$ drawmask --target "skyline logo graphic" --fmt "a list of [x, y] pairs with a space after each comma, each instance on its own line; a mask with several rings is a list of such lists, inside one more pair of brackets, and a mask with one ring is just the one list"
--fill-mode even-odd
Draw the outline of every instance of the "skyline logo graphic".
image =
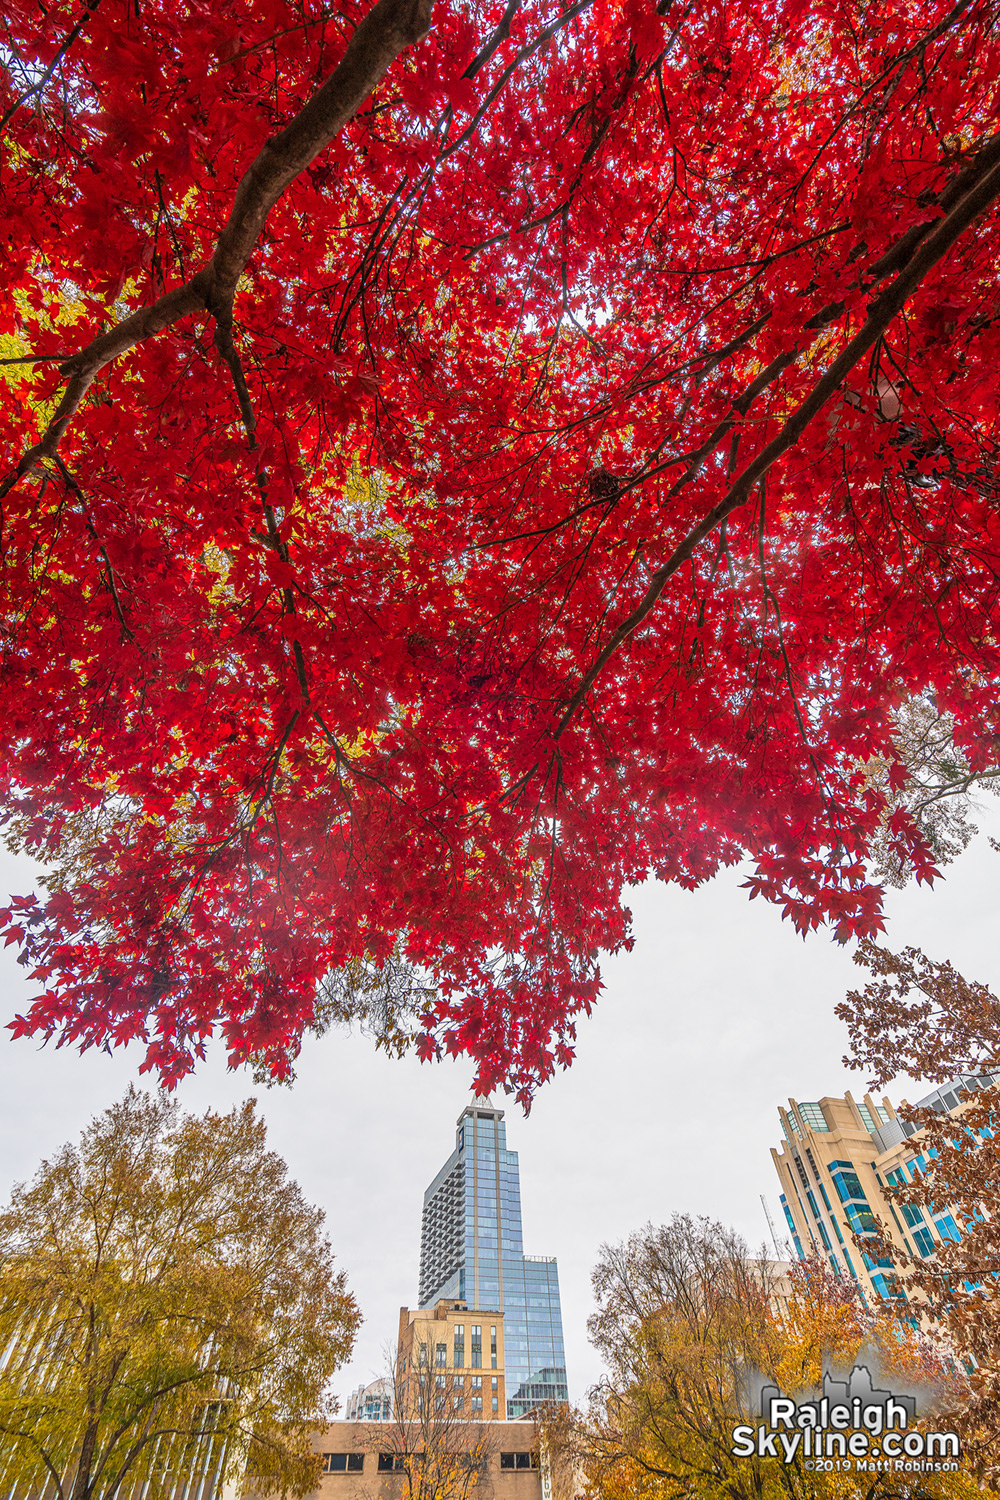
[[787, 1395], [775, 1383], [760, 1386], [761, 1425], [741, 1424], [733, 1428], [731, 1453], [742, 1458], [773, 1458], [819, 1472], [932, 1472], [957, 1471], [961, 1445], [957, 1433], [924, 1431], [916, 1428], [917, 1396], [876, 1387], [867, 1364], [856, 1364], [845, 1379], [825, 1370], [820, 1391], [803, 1399]]

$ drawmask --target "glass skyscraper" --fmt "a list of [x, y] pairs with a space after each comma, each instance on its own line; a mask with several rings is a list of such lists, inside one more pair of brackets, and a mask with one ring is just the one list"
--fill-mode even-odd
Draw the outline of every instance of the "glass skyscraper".
[[458, 1118], [455, 1148], [425, 1192], [423, 1206], [419, 1302], [426, 1309], [443, 1299], [459, 1301], [476, 1310], [503, 1312], [508, 1419], [516, 1419], [542, 1402], [567, 1401], [568, 1397], [556, 1258], [524, 1255], [522, 1241], [518, 1154], [507, 1149], [503, 1111], [477, 1097]]

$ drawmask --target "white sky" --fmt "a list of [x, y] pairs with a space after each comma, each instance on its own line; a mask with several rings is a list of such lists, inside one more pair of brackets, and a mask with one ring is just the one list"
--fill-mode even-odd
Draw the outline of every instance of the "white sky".
[[[589, 1276], [601, 1244], [678, 1211], [706, 1214], [736, 1226], [755, 1247], [766, 1237], [761, 1191], [779, 1220], [777, 1183], [767, 1148], [779, 1142], [778, 1103], [864, 1089], [864, 1078], [841, 1067], [847, 1032], [831, 1013], [847, 989], [864, 983], [865, 973], [823, 932], [803, 942], [775, 909], [739, 890], [740, 875], [732, 871], [693, 894], [649, 884], [634, 893], [636, 949], [605, 964], [606, 991], [592, 1020], [582, 1024], [576, 1063], [542, 1090], [528, 1120], [506, 1100], [508, 1145], [519, 1152], [525, 1251], [558, 1257], [571, 1398], [580, 1401], [601, 1370], [585, 1334], [592, 1303]], [[364, 1037], [333, 1034], [305, 1046], [293, 1088], [262, 1090], [214, 1059], [178, 1090], [186, 1109], [225, 1108], [256, 1092], [269, 1126], [269, 1137], [310, 1199], [326, 1210], [330, 1238], [365, 1317], [352, 1362], [333, 1383], [340, 1394], [382, 1372], [401, 1304], [415, 1306], [422, 1192], [452, 1149], [455, 1120], [468, 1098], [473, 1069], [467, 1061], [429, 1065], [383, 1058]], [[60, 1052], [0, 1034], [0, 1200], [21, 1180], [136, 1080], [141, 1055]], [[896, 948], [915, 943], [936, 959], [950, 958], [968, 976], [1000, 986], [995, 911], [1000, 862], [983, 833], [936, 886], [889, 894], [889, 942]], [[9, 951], [0, 957], [0, 1022], [6, 1021], [33, 993]], [[31, 866], [0, 855], [0, 895], [30, 888]], [[980, 823], [996, 836], [1000, 821], [988, 798]], [[891, 1097], [922, 1092], [901, 1082]]]

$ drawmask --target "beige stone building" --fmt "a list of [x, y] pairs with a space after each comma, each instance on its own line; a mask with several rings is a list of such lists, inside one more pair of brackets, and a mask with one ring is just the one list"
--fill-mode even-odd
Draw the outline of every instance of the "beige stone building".
[[[949, 1206], [935, 1204], [934, 1210], [890, 1202], [885, 1189], [905, 1183], [926, 1170], [929, 1154], [922, 1145], [923, 1133], [903, 1121], [887, 1098], [879, 1104], [868, 1093], [858, 1102], [849, 1091], [842, 1097], [827, 1097], [808, 1104], [789, 1099], [789, 1109], [779, 1109], [784, 1138], [781, 1149], [772, 1149], [772, 1158], [781, 1183], [781, 1205], [797, 1256], [820, 1255], [838, 1275], [851, 1275], [867, 1298], [899, 1295], [899, 1287], [885, 1262], [859, 1248], [853, 1237], [873, 1234], [879, 1219], [894, 1242], [912, 1256], [931, 1257], [940, 1243], [959, 1238], [961, 1231]], [[962, 1075], [917, 1101], [916, 1106], [951, 1116], [962, 1114], [971, 1096], [995, 1081], [992, 1075]]]
[[436, 1495], [439, 1500], [544, 1500], [537, 1431], [532, 1421], [473, 1422], [449, 1418], [439, 1421], [335, 1422], [316, 1437], [315, 1448], [324, 1457], [321, 1483], [309, 1500], [407, 1500], [412, 1494]]
[[412, 1419], [427, 1410], [439, 1413], [445, 1410], [472, 1421], [503, 1421], [507, 1414], [504, 1349], [504, 1313], [468, 1308], [465, 1303], [441, 1300], [432, 1309], [400, 1309], [396, 1375], [397, 1409]]

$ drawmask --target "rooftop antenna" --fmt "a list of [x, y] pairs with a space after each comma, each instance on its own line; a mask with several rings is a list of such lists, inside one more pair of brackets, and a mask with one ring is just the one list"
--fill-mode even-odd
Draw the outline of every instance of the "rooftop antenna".
[[787, 1244], [784, 1254], [780, 1247], [778, 1240], [774, 1223], [764, 1194], [760, 1194], [760, 1200], [768, 1225], [772, 1242], [774, 1246], [776, 1254], [776, 1258], [779, 1260], [791, 1258], [787, 1252]]

